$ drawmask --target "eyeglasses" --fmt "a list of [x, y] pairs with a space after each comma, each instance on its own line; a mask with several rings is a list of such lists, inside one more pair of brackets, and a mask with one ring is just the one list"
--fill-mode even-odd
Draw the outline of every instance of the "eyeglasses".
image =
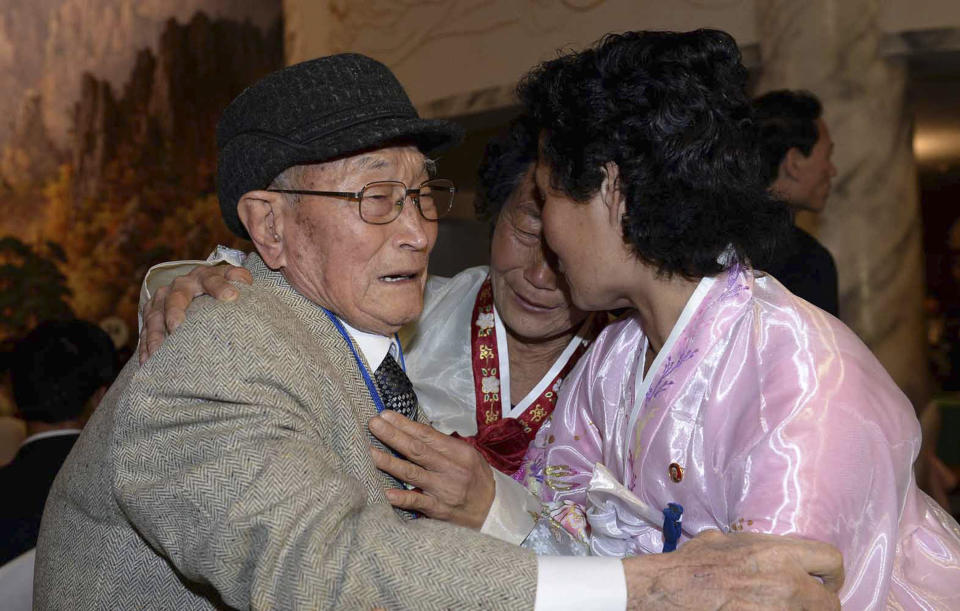
[[452, 208], [456, 188], [451, 180], [444, 179], [434, 179], [422, 183], [418, 188], [410, 189], [401, 181], [380, 181], [368, 183], [358, 192], [317, 191], [309, 190], [283, 189], [267, 189], [272, 192], [291, 194], [346, 198], [358, 201], [359, 214], [362, 220], [371, 224], [387, 224], [398, 218], [408, 197], [412, 198], [422, 217], [429, 221], [435, 221], [449, 213]]

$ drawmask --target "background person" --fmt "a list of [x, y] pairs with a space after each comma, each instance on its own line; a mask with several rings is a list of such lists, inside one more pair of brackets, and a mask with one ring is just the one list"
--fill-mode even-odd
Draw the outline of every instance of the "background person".
[[0, 505], [0, 565], [35, 547], [45, 502], [55, 477], [75, 443], [87, 418], [91, 415], [116, 375], [116, 351], [108, 335], [96, 325], [80, 320], [43, 322], [17, 343], [11, 358], [13, 391], [18, 410], [26, 424], [27, 434], [12, 462], [0, 470], [0, 490], [5, 490], [5, 499]]
[[[805, 91], [777, 90], [756, 98], [753, 103], [754, 115], [759, 127], [760, 150], [763, 157], [762, 171], [772, 192], [786, 202], [794, 216], [799, 210], [819, 214], [825, 208], [836, 169], [831, 160], [834, 145], [822, 114], [821, 104], [815, 96]], [[794, 294], [835, 316], [839, 315], [838, 280], [836, 266], [831, 253], [812, 236], [794, 224], [790, 232], [778, 246], [776, 255], [765, 269]]]

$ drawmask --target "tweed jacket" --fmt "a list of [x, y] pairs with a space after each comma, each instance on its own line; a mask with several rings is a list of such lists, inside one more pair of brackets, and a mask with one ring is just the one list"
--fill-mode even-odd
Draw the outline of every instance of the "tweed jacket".
[[397, 484], [374, 467], [367, 448], [376, 442], [368, 433], [367, 422], [377, 412], [346, 343], [320, 309], [295, 291], [280, 274], [269, 270], [255, 254], [245, 262], [255, 278], [253, 286], [238, 285], [240, 296], [229, 304], [206, 298], [195, 301], [190, 316], [142, 368], [130, 361], [87, 426], [52, 488], [43, 519], [36, 560], [35, 603], [37, 609], [203, 609], [225, 607], [264, 609], [335, 608], [532, 608], [536, 589], [536, 561], [532, 553], [463, 528], [427, 519], [407, 520], [387, 503], [383, 489]]

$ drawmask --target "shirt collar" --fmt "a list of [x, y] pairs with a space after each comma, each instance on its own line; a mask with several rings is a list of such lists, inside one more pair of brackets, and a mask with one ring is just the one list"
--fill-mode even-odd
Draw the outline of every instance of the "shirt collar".
[[394, 338], [358, 330], [351, 326], [341, 318], [338, 317], [342, 324], [361, 352], [372, 370], [376, 371], [388, 353], [389, 353], [396, 359], [399, 353], [399, 349]]
[[82, 431], [79, 429], [59, 429], [42, 432], [32, 435], [23, 440], [23, 441], [20, 445], [21, 448], [31, 442], [47, 438], [70, 435], [79, 435]]

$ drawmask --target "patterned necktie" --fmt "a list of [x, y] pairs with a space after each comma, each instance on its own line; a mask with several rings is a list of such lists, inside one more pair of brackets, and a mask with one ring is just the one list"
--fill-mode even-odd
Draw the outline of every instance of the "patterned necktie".
[[375, 381], [385, 408], [395, 411], [412, 420], [416, 418], [417, 398], [411, 382], [403, 370], [393, 357], [388, 353], [374, 374]]

